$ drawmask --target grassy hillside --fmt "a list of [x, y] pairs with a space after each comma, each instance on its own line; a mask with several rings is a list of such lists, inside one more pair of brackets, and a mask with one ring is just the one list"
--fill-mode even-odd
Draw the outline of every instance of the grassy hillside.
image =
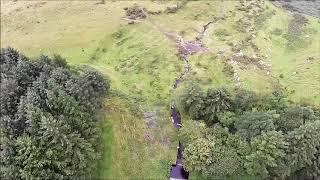
[[[224, 17], [211, 25], [203, 40], [210, 52], [192, 55], [189, 60], [192, 66], [191, 72], [186, 76], [187, 80], [195, 80], [205, 87], [225, 86], [230, 89], [239, 86], [263, 93], [281, 89], [289, 93], [289, 98], [294, 101], [305, 101], [320, 105], [320, 22], [316, 17], [305, 16], [308, 22], [304, 25], [295, 22], [293, 13], [279, 8], [268, 2], [262, 3], [241, 3], [237, 1], [197, 1], [189, 2], [175, 13], [152, 15], [138, 23], [130, 25], [122, 18], [126, 15], [123, 9], [136, 3], [152, 11], [164, 10], [177, 2], [173, 1], [168, 2], [132, 1], [107, 2], [103, 4], [87, 1], [55, 2], [1, 1], [1, 46], [12, 46], [31, 56], [42, 53], [49, 54], [59, 53], [73, 64], [87, 64], [98, 69], [112, 80], [113, 96], [106, 102], [105, 133], [104, 140], [106, 144], [103, 160], [97, 173], [99, 177], [135, 178], [167, 178], [167, 171], [175, 159], [176, 141], [170, 119], [169, 105], [173, 96], [172, 86], [175, 79], [183, 70], [183, 62], [178, 58], [175, 42], [165, 36], [162, 31], [171, 32], [188, 40], [194, 40], [205, 24], [215, 17]], [[145, 117], [145, 113], [151, 113], [154, 118], [149, 119]], [[294, 27], [296, 31], [290, 31]]]

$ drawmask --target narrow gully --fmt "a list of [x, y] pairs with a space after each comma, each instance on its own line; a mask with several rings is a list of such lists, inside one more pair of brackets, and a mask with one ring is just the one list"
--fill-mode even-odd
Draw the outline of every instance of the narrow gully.
[[[194, 42], [184, 42], [182, 38], [180, 38], [176, 41], [180, 52], [181, 58], [184, 62], [184, 70], [182, 74], [175, 79], [173, 86], [173, 87], [174, 92], [182, 81], [185, 75], [189, 72], [191, 68], [190, 64], [188, 60], [188, 56], [195, 53], [200, 52], [207, 52], [207, 48], [203, 47], [202, 43], [202, 39], [204, 36], [209, 26], [209, 25], [214, 22], [210, 22], [203, 26], [203, 30], [196, 39], [198, 39]], [[177, 153], [176, 163], [171, 165], [170, 174], [170, 179], [188, 179], [189, 177], [189, 172], [185, 170], [184, 166], [183, 165], [183, 157], [182, 150], [183, 152], [183, 147], [180, 141], [179, 142]], [[173, 100], [171, 107], [171, 116], [174, 127], [178, 130], [179, 130], [182, 125], [181, 118], [180, 114], [176, 106], [176, 102], [174, 101]]]
[[[183, 80], [184, 76], [191, 70], [191, 66], [188, 60], [188, 56], [195, 53], [202, 52], [208, 52], [209, 49], [203, 46], [203, 42], [202, 41], [207, 32], [210, 25], [216, 22], [222, 18], [214, 18], [214, 20], [207, 23], [203, 25], [203, 29], [197, 36], [194, 41], [184, 41], [182, 37], [170, 32], [165, 30], [161, 27], [153, 23], [146, 12], [147, 18], [152, 25], [161, 32], [169, 39], [175, 41], [178, 49], [180, 53], [181, 60], [183, 60], [184, 64], [184, 70], [175, 80], [173, 84], [173, 88], [174, 94], [179, 85]], [[169, 179], [173, 180], [182, 179], [189, 179], [189, 172], [184, 169], [183, 162], [183, 147], [180, 141], [177, 148], [177, 154], [176, 163], [171, 166]], [[171, 114], [172, 122], [175, 128], [179, 130], [182, 125], [181, 118], [179, 111], [176, 106], [176, 102], [174, 100], [171, 105]]]

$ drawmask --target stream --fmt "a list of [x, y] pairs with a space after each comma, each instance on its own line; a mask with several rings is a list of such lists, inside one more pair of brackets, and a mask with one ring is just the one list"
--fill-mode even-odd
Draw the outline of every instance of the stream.
[[[203, 25], [203, 30], [200, 32], [198, 34], [193, 41], [186, 41], [180, 36], [166, 30], [158, 25], [150, 19], [148, 13], [141, 9], [146, 15], [146, 19], [148, 19], [154, 27], [164, 34], [167, 38], [176, 42], [176, 45], [180, 55], [181, 60], [184, 62], [184, 70], [175, 80], [173, 84], [173, 92], [175, 97], [175, 91], [183, 80], [184, 76], [190, 72], [191, 66], [188, 60], [188, 56], [196, 53], [203, 52], [207, 52], [210, 50], [204, 46], [202, 40], [207, 35], [207, 31], [210, 25], [214, 23], [223, 18], [219, 17], [214, 19]], [[169, 179], [173, 180], [182, 179], [189, 179], [189, 172], [184, 169], [183, 162], [183, 147], [180, 140], [177, 149], [177, 154], [176, 163], [171, 165]], [[181, 118], [178, 108], [177, 110], [175, 99], [171, 104], [171, 118], [174, 126], [178, 131], [182, 126]]]
[[[173, 84], [174, 95], [175, 91], [179, 85], [183, 80], [184, 76], [190, 71], [191, 67], [191, 66], [188, 60], [188, 56], [195, 53], [202, 52], [207, 52], [208, 50], [207, 48], [203, 47], [203, 43], [202, 40], [206, 33], [209, 26], [214, 21], [210, 21], [210, 22], [203, 26], [203, 31], [200, 32], [195, 41], [189, 41], [185, 42], [179, 35], [176, 39], [171, 33], [165, 32], [163, 33], [170, 39], [175, 39], [176, 41], [177, 47], [180, 53], [180, 56], [184, 63], [184, 70], [175, 80]], [[189, 177], [189, 172], [186, 171], [183, 165], [183, 157], [182, 150], [183, 152], [183, 147], [180, 141], [179, 141], [177, 153], [176, 163], [171, 166], [170, 173], [170, 179], [188, 179]], [[171, 116], [174, 127], [178, 130], [179, 130], [182, 125], [181, 118], [179, 111], [176, 106], [176, 102], [174, 100], [171, 105]]]

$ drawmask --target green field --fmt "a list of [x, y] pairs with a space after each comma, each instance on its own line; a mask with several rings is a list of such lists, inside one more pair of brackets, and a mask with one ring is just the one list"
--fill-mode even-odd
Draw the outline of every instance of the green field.
[[[211, 25], [207, 34], [204, 38], [205, 46], [210, 49], [208, 53], [192, 55], [189, 59], [192, 69], [185, 79], [197, 81], [204, 87], [226, 87], [233, 90], [235, 86], [234, 77], [227, 75], [223, 70], [228, 63], [238, 52], [232, 48], [236, 48], [249, 57], [260, 57], [261, 61], [269, 65], [270, 69], [258, 69], [256, 64], [240, 62], [231, 66], [239, 76], [241, 87], [263, 93], [268, 93], [279, 89], [284, 90], [289, 94], [289, 99], [296, 102], [301, 101], [320, 105], [320, 20], [314, 17], [306, 16], [308, 22], [302, 29], [296, 42], [290, 42], [284, 37], [288, 32], [288, 26], [293, 18], [293, 13], [279, 8], [268, 2], [259, 4], [265, 10], [257, 16], [237, 9], [238, 1], [195, 1], [189, 2], [175, 13], [169, 14], [152, 15], [138, 23], [131, 25], [121, 18], [125, 16], [124, 7], [132, 6], [134, 2], [121, 1], [117, 2], [110, 1], [99, 5], [94, 2], [48, 2], [41, 4], [37, 2], [1, 2], [1, 47], [12, 46], [29, 56], [35, 56], [41, 53], [50, 54], [59, 53], [74, 65], [87, 64], [97, 69], [111, 79], [112, 95], [106, 101], [104, 124], [104, 138], [105, 146], [102, 160], [97, 171], [97, 177], [122, 179], [157, 178], [166, 179], [170, 164], [175, 161], [177, 140], [175, 130], [172, 126], [170, 118], [170, 103], [173, 98], [172, 86], [175, 79], [183, 70], [183, 62], [178, 58], [175, 42], [167, 38], [160, 29], [180, 35], [187, 40], [193, 40], [202, 29], [203, 25], [212, 20], [214, 16], [222, 16], [226, 18]], [[138, 4], [145, 7], [149, 10], [163, 10], [175, 3], [174, 1], [144, 2], [138, 0]], [[142, 114], [146, 112], [153, 112], [155, 116], [155, 127], [149, 127]], [[248, 24], [245, 28], [255, 30], [248, 32], [241, 32], [237, 29], [243, 27], [237, 23], [239, 19], [244, 19]], [[259, 49], [258, 53], [247, 43], [250, 36], [252, 42]], [[254, 6], [252, 10], [258, 11], [258, 7]]]

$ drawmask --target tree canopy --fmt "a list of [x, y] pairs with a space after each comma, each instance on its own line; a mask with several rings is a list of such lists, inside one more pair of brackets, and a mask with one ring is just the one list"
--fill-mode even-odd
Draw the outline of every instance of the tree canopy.
[[[185, 155], [186, 167], [192, 171], [197, 171], [208, 177], [225, 177], [238, 175], [249, 176], [264, 178], [273, 178], [280, 179], [301, 177], [308, 178], [316, 178], [320, 176], [319, 152], [320, 146], [320, 118], [319, 107], [291, 102], [287, 101], [284, 94], [280, 92], [276, 92], [269, 95], [262, 95], [249, 91], [241, 89], [233, 91], [229, 91], [223, 88], [209, 89], [205, 93], [200, 87], [195, 84], [191, 84], [184, 89], [180, 103], [184, 113], [188, 115], [195, 121], [191, 123], [187, 121], [181, 129], [180, 135], [185, 145]], [[196, 108], [197, 112], [189, 110]]]
[[94, 70], [87, 67], [74, 67], [67, 64], [66, 60], [57, 55], [51, 58], [43, 55], [35, 59], [31, 59], [21, 54], [16, 50], [11, 48], [1, 49], [0, 59], [1, 71], [1, 92], [0, 96], [1, 112], [0, 120], [1, 146], [0, 150], [1, 160], [0, 170], [2, 178], [17, 179], [21, 178], [28, 179], [40, 178], [41, 179], [53, 179], [89, 177], [95, 165], [95, 161], [99, 158], [99, 152], [98, 148], [99, 140], [99, 122], [98, 113], [103, 106], [104, 99], [108, 93], [109, 88], [109, 82], [100, 74]]

